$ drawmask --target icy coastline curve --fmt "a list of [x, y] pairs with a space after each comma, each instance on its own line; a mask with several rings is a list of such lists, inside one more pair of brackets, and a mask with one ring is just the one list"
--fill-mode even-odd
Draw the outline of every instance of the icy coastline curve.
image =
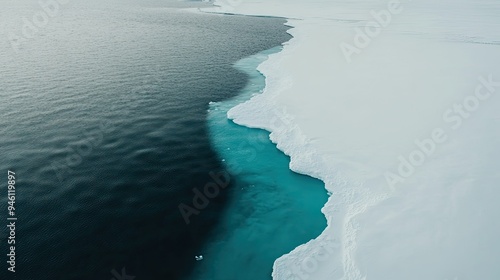
[[[228, 118], [238, 124], [252, 128], [264, 129], [270, 132], [270, 140], [276, 144], [278, 149], [290, 157], [290, 169], [294, 172], [314, 177], [323, 181], [328, 192], [333, 190], [333, 185], [339, 186], [347, 184], [347, 180], [341, 178], [339, 174], [332, 176], [335, 172], [329, 170], [321, 155], [315, 149], [300, 128], [294, 121], [294, 117], [287, 111], [287, 107], [279, 105], [273, 97], [292, 86], [293, 82], [281, 67], [280, 59], [299, 43], [293, 21], [289, 20], [286, 25], [292, 28], [287, 32], [293, 37], [284, 46], [282, 51], [272, 55], [256, 69], [266, 77], [266, 86], [262, 93], [256, 95], [251, 99], [234, 107], [228, 111]], [[333, 207], [334, 196], [329, 201], [324, 207], [322, 211], [327, 218], [327, 229], [318, 238], [298, 247], [293, 251], [276, 260], [273, 269], [273, 279], [306, 279], [310, 277], [309, 272], [314, 272], [320, 264], [314, 264], [315, 261], [332, 261], [333, 254], [338, 254], [342, 246], [336, 237], [327, 235], [333, 217], [331, 213], [339, 212], [335, 209], [327, 210]], [[349, 198], [350, 194], [344, 194], [344, 198]], [[315, 260], [315, 256], [320, 256], [321, 260]], [[337, 208], [342, 207], [341, 203], [337, 203]], [[290, 270], [291, 266], [297, 269]]]
[[[272, 277], [279, 280], [332, 279], [348, 280], [379, 279], [433, 280], [499, 279], [500, 269], [493, 261], [500, 258], [500, 221], [494, 218], [500, 215], [500, 207], [494, 199], [500, 196], [499, 182], [500, 150], [496, 141], [500, 138], [500, 69], [498, 65], [500, 35], [496, 32], [500, 27], [500, 3], [491, 0], [467, 1], [385, 1], [365, 0], [343, 1], [320, 0], [315, 2], [274, 0], [262, 1], [217, 0], [219, 7], [212, 11], [288, 18], [289, 32], [293, 37], [280, 52], [272, 55], [257, 68], [267, 79], [264, 92], [230, 110], [227, 116], [237, 124], [271, 131], [270, 137], [280, 150], [291, 157], [290, 170], [322, 180], [331, 196], [322, 210], [327, 219], [327, 227], [321, 235], [275, 261]], [[374, 28], [373, 21], [385, 15], [385, 22]]]

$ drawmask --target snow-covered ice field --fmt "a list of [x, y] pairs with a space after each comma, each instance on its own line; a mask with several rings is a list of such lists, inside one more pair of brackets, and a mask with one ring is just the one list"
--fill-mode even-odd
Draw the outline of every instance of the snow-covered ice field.
[[330, 224], [322, 235], [277, 260], [274, 265], [273, 278], [280, 280], [306, 279], [429, 280], [500, 280], [500, 198], [500, 1], [486, 0], [433, 1], [429, 0], [393, 1], [219, 0], [211, 11], [258, 15], [287, 17], [294, 38], [283, 49], [258, 67], [267, 78], [267, 86], [264, 93], [232, 109], [227, 115], [239, 124], [268, 129], [280, 149], [292, 158], [291, 169], [322, 179], [331, 195], [323, 210]]

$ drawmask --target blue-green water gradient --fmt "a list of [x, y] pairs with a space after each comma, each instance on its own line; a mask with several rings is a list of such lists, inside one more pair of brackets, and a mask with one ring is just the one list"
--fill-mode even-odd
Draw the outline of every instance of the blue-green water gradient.
[[239, 61], [235, 67], [249, 75], [249, 82], [239, 95], [229, 100], [211, 103], [208, 116], [209, 132], [215, 148], [230, 174], [234, 187], [230, 192], [231, 199], [220, 224], [202, 253], [205, 259], [199, 263], [194, 275], [194, 279], [215, 280], [254, 280], [271, 279], [272, 267], [275, 260], [300, 245], [318, 236], [326, 226], [326, 220], [321, 210], [327, 199], [327, 194], [322, 181], [292, 172], [289, 168], [290, 158], [277, 149], [269, 139], [269, 132], [237, 125], [227, 118], [227, 110], [249, 99], [255, 94], [260, 94], [265, 86], [265, 77], [255, 68], [270, 55], [280, 51], [282, 47], [277, 47]]

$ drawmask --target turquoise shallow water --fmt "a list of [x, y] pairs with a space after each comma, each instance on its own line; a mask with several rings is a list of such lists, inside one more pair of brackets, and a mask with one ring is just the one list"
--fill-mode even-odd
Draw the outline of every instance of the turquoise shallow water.
[[37, 33], [19, 43], [17, 53], [7, 38], [8, 33], [23, 35], [23, 17], [30, 19], [44, 11], [37, 0], [8, 0], [0, 2], [0, 173], [0, 207], [0, 220], [6, 221], [7, 208], [7, 169], [16, 172], [16, 274], [7, 271], [7, 228], [4, 223], [0, 230], [0, 280], [93, 280], [126, 279], [115, 275], [123, 273], [139, 280], [183, 280], [197, 262], [193, 258], [204, 246], [209, 234], [216, 228], [229, 200], [224, 191], [187, 224], [178, 208], [181, 203], [191, 204], [193, 197], [192, 189], [202, 187], [211, 180], [210, 173], [224, 170], [218, 155], [213, 148], [207, 125], [208, 102], [225, 100], [234, 96], [246, 85], [247, 77], [232, 67], [240, 59], [281, 44], [290, 39], [284, 19], [202, 14], [187, 12], [174, 7], [189, 5], [176, 0], [102, 0], [70, 1]]
[[215, 149], [230, 173], [234, 186], [230, 191], [230, 203], [222, 217], [220, 225], [209, 239], [209, 243], [200, 254], [204, 254], [204, 260], [199, 262], [192, 279], [215, 280], [247, 280], [271, 279], [272, 267], [275, 260], [300, 245], [318, 236], [326, 226], [326, 220], [320, 210], [327, 200], [327, 195], [322, 181], [292, 172], [289, 168], [290, 159], [280, 151], [276, 147], [269, 139], [269, 132], [240, 126], [227, 119], [227, 110], [249, 99], [255, 94], [259, 94], [265, 86], [265, 77], [255, 69], [271, 54], [280, 51], [282, 47], [277, 47], [239, 61], [235, 67], [248, 74], [250, 78], [248, 84], [237, 97], [221, 102], [211, 103], [208, 116], [209, 132]]

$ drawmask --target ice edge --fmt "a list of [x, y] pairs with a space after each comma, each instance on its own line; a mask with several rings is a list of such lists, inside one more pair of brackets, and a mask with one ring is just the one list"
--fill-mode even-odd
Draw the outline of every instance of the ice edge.
[[[290, 163], [289, 168], [294, 172], [316, 178], [323, 181], [326, 189], [330, 195], [334, 184], [338, 186], [347, 184], [339, 175], [331, 176], [327, 166], [321, 155], [315, 151], [310, 144], [310, 140], [305, 136], [300, 127], [294, 124], [292, 116], [287, 112], [287, 108], [279, 106], [273, 97], [290, 87], [292, 83], [279, 67], [282, 57], [298, 43], [295, 35], [296, 29], [290, 18], [285, 25], [292, 28], [287, 31], [292, 37], [288, 42], [284, 43], [281, 51], [271, 55], [256, 68], [265, 78], [265, 86], [262, 93], [230, 109], [227, 115], [236, 124], [252, 128], [264, 129], [270, 132], [270, 140], [277, 145], [279, 150], [290, 157]], [[330, 244], [334, 247], [338, 247], [338, 241], [324, 233], [332, 227], [330, 214], [334, 211], [326, 210], [334, 204], [329, 201], [334, 198], [331, 196], [321, 211], [327, 219], [327, 226], [321, 235], [307, 243], [299, 246], [276, 260], [273, 266], [272, 279], [302, 279], [300, 275], [293, 272], [291, 268], [301, 265], [307, 257], [315, 255], [317, 250], [325, 244]]]
[[[280, 52], [272, 54], [255, 69], [265, 77], [265, 86], [261, 93], [244, 102], [228, 110], [227, 117], [237, 124], [246, 127], [263, 129], [270, 132], [270, 139], [282, 153], [290, 157], [290, 163], [289, 168], [294, 172], [312, 177], [323, 181], [330, 197], [321, 210], [327, 221], [327, 225], [324, 231], [317, 237], [304, 244], [300, 245], [290, 252], [282, 256], [275, 261], [273, 267], [272, 278], [276, 280], [297, 280], [314, 279], [310, 276], [321, 271], [327, 275], [335, 276], [339, 279], [360, 280], [366, 279], [358, 268], [353, 255], [357, 248], [356, 237], [357, 230], [353, 222], [353, 218], [375, 204], [387, 198], [386, 197], [370, 196], [361, 189], [362, 184], [338, 168], [332, 169], [318, 152], [310, 144], [311, 140], [307, 138], [298, 125], [293, 122], [294, 118], [287, 110], [286, 106], [281, 106], [275, 101], [275, 97], [292, 86], [292, 82], [285, 69], [280, 68], [280, 64], [283, 58], [300, 44], [298, 24], [303, 19], [287, 18], [285, 25], [291, 27], [287, 32], [292, 37], [289, 41], [282, 44], [283, 48]], [[215, 8], [202, 12], [221, 13], [227, 13], [224, 2], [214, 1]], [[316, 269], [305, 271], [308, 267], [308, 261], [319, 256], [325, 257]], [[241, 15], [252, 16], [252, 14], [241, 13]], [[325, 264], [330, 261], [335, 261], [330, 265]], [[326, 267], [330, 271], [323, 271]]]

